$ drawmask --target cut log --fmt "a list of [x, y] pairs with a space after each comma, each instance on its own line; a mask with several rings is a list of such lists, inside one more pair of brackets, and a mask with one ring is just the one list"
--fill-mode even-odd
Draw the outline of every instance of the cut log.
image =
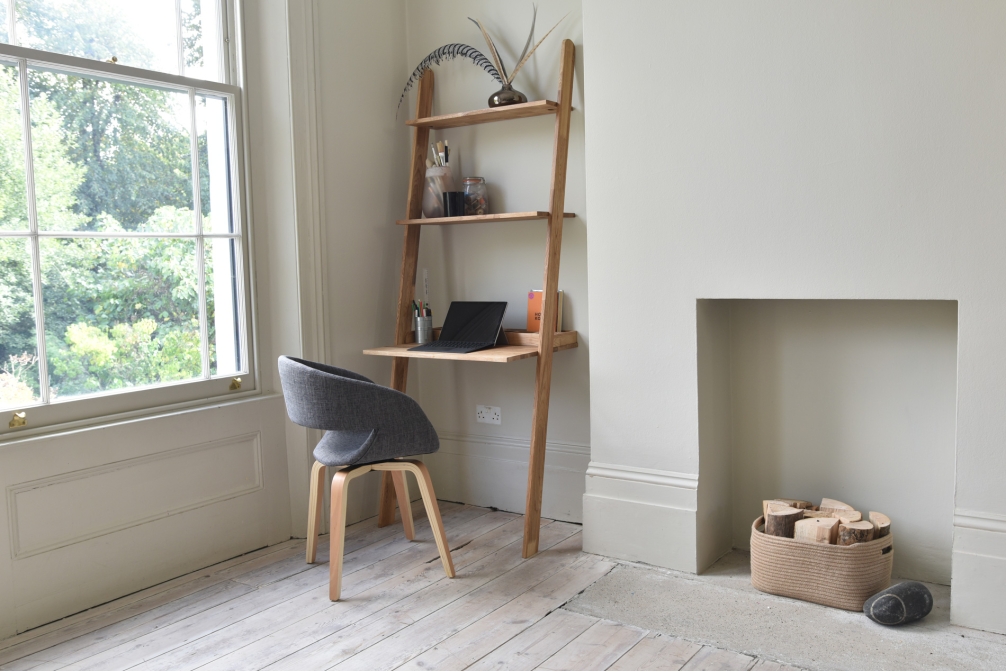
[[777, 509], [782, 508], [789, 508], [789, 504], [783, 501], [779, 500], [763, 500], [763, 516], [767, 517], [770, 507]]
[[812, 517], [798, 520], [795, 525], [795, 539], [808, 541], [818, 543], [835, 544], [837, 540], [838, 527], [840, 523], [837, 518]]
[[778, 498], [774, 501], [778, 501], [785, 502], [789, 506], [793, 508], [804, 509], [809, 509], [813, 506], [811, 502], [805, 500], [801, 500], [782, 498]]
[[834, 518], [834, 514], [831, 512], [812, 510], [804, 510], [804, 518]]
[[884, 537], [890, 533], [891, 520], [886, 515], [876, 512], [869, 512], [869, 520], [873, 523], [874, 529], [874, 539]]
[[854, 511], [853, 507], [840, 501], [826, 498], [823, 498], [819, 509], [822, 511], [828, 511], [832, 512], [837, 511]]
[[859, 521], [846, 524], [840, 522], [838, 532], [838, 545], [846, 546], [858, 543], [868, 542], [873, 539], [874, 528], [873, 523], [866, 521]]
[[804, 511], [793, 507], [770, 510], [766, 516], [765, 533], [775, 536], [794, 538], [795, 523], [802, 518]]
[[843, 511], [841, 512], [833, 512], [832, 515], [843, 523], [847, 524], [851, 522], [857, 522], [862, 521], [863, 518], [861, 512], [857, 511]]

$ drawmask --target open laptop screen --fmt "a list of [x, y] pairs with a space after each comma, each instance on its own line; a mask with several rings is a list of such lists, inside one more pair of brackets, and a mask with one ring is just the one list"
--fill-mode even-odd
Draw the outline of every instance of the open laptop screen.
[[439, 337], [440, 341], [495, 342], [498, 334], [508, 302], [453, 301], [450, 306]]

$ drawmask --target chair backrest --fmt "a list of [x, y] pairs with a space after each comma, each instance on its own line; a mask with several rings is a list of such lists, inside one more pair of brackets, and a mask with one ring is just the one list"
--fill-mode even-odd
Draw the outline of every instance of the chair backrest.
[[[361, 429], [359, 419], [346, 400], [358, 397], [363, 392], [373, 394], [383, 389], [362, 375], [340, 368], [282, 355], [279, 359], [279, 371], [288, 415], [293, 422], [306, 427], [329, 430], [348, 429]], [[364, 387], [372, 388], [368, 390], [360, 390]]]

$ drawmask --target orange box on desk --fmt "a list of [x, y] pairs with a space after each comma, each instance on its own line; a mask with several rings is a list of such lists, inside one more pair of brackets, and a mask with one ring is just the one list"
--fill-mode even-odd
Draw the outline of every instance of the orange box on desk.
[[[531, 290], [528, 294], [527, 325], [526, 331], [531, 332], [538, 332], [540, 328], [542, 308], [542, 302], [543, 290]], [[558, 294], [556, 321], [556, 332], [562, 332], [562, 320], [564, 292], [559, 289]]]

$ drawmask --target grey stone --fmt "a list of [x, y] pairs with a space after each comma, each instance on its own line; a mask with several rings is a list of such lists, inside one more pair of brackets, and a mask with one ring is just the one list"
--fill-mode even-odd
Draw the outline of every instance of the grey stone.
[[907, 581], [888, 588], [869, 598], [864, 604], [863, 610], [867, 617], [876, 622], [883, 625], [899, 625], [913, 622], [925, 617], [930, 613], [933, 607], [933, 598], [931, 593], [925, 585], [916, 581]]

